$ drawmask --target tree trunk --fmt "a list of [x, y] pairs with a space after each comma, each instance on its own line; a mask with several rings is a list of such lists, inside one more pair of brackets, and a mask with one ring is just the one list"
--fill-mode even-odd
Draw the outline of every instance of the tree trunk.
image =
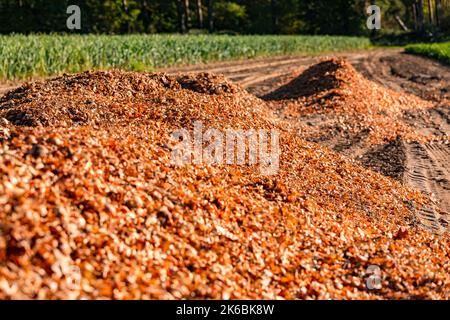
[[145, 33], [147, 33], [149, 32], [150, 24], [150, 18], [148, 0], [143, 0], [141, 4], [141, 13], [143, 25]]
[[418, 31], [418, 27], [417, 10], [415, 2], [412, 6], [413, 17], [414, 23], [414, 30]]
[[203, 17], [202, 6], [202, 2], [201, 0], [197, 0], [197, 12], [198, 26], [201, 30], [203, 27]]
[[398, 15], [395, 15], [395, 19], [399, 25], [403, 30], [403, 31], [408, 32], [409, 30], [408, 28]]
[[208, 29], [210, 33], [214, 32], [214, 11], [213, 4], [214, 6], [213, 0], [208, 0], [208, 9], [207, 7], [208, 11]]
[[183, 0], [177, 0], [177, 6], [178, 18], [178, 22], [179, 32], [182, 33], [186, 33], [187, 30], [186, 25], [186, 19], [185, 12], [183, 4]]
[[189, 22], [190, 15], [189, 0], [184, 0], [184, 6], [185, 16], [186, 30], [189, 30], [190, 25]]
[[423, 0], [418, 0], [416, 3], [417, 19], [418, 23], [418, 27], [419, 31], [423, 31], [424, 25], [424, 17], [423, 4]]
[[272, 33], [274, 34], [278, 33], [278, 1], [276, 0], [271, 0], [271, 4], [272, 22]]
[[[122, 6], [125, 13], [128, 17], [130, 17], [130, 13], [129, 8], [127, 1], [128, 0], [122, 0]], [[129, 19], [127, 19], [126, 24], [126, 29], [127, 33], [129, 33], [131, 32], [131, 28]]]
[[441, 0], [435, 0], [435, 7], [436, 25], [438, 26], [440, 25], [441, 19], [442, 7]]
[[434, 21], [433, 10], [432, 0], [428, 0], [429, 21], [431, 25], [434, 25]]

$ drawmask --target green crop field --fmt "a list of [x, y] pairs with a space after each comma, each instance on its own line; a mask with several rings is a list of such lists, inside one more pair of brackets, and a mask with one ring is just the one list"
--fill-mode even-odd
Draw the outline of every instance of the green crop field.
[[450, 42], [443, 42], [445, 43], [422, 44], [413, 44], [406, 47], [406, 52], [413, 53], [423, 55], [432, 58], [436, 59], [445, 63], [450, 64]]
[[297, 53], [311, 54], [368, 48], [370, 44], [369, 39], [360, 37], [330, 36], [239, 36], [217, 35], [127, 35], [121, 36], [99, 35], [5, 35], [0, 37], [0, 79], [12, 80], [23, 79], [35, 76], [46, 76], [60, 74], [65, 72], [70, 73], [93, 69], [120, 68], [141, 71], [176, 65], [202, 63], [220, 60], [248, 58], [263, 56]]

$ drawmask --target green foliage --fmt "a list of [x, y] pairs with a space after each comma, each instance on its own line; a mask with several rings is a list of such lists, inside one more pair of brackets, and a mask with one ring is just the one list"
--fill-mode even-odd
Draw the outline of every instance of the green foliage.
[[217, 17], [215, 22], [216, 26], [219, 30], [238, 30], [241, 28], [245, 27], [247, 16], [245, 7], [234, 2], [217, 2], [215, 5], [215, 12]]
[[66, 12], [68, 6], [74, 4], [80, 7], [82, 14], [82, 33], [94, 32], [109, 33], [119, 33], [138, 32], [143, 30], [143, 21], [139, 18], [145, 1], [139, 0], [105, 0], [101, 1], [95, 0], [78, 0], [74, 1], [68, 0], [49, 1], [45, 0], [0, 0], [0, 33], [5, 33], [14, 32], [21, 33], [44, 32], [70, 32], [66, 27], [66, 20], [69, 16]]
[[300, 5], [301, 19], [305, 23], [304, 26], [306, 32], [316, 34], [362, 34], [368, 30], [364, 27], [367, 18], [364, 1], [356, 0], [335, 0], [333, 1], [302, 1]]
[[419, 54], [428, 57], [433, 58], [445, 63], [450, 64], [450, 42], [443, 42], [445, 43], [422, 44], [411, 44], [406, 47], [406, 51], [410, 53]]
[[287, 54], [300, 52], [308, 54], [366, 48], [370, 46], [370, 41], [366, 38], [338, 36], [242, 36], [198, 35], [133, 35], [119, 36], [97, 35], [0, 35], [0, 79], [19, 79], [40, 75], [45, 76], [59, 74], [66, 72], [77, 72], [90, 69], [100, 69], [119, 68], [142, 71], [181, 64], [203, 63], [218, 60], [249, 58], [281, 54]]
[[[416, 0], [375, 0], [371, 1], [355, 0], [213, 0], [215, 32], [225, 31], [238, 34], [318, 34], [341, 35], [365, 35], [370, 33], [365, 24], [367, 18], [366, 5], [375, 4], [380, 5], [382, 12], [382, 28], [384, 32], [400, 29], [395, 17], [398, 16], [411, 31], [414, 27], [413, 4]], [[180, 18], [177, 3], [182, 5], [185, 1], [177, 0], [62, 0], [55, 1], [40, 0], [0, 0], [0, 33], [33, 33], [42, 32], [99, 33], [116, 34], [139, 33], [164, 33], [177, 32]], [[69, 31], [66, 27], [66, 8], [72, 4], [80, 6], [82, 14], [82, 31]], [[189, 28], [199, 28], [199, 21], [197, 15], [197, 0], [189, 0]], [[450, 6], [447, 0], [440, 0], [443, 5], [441, 29], [448, 32], [450, 28]], [[207, 31], [208, 0], [201, 0], [201, 8], [204, 22], [202, 27]], [[429, 10], [425, 0], [424, 5], [425, 25], [429, 24], [427, 19]]]

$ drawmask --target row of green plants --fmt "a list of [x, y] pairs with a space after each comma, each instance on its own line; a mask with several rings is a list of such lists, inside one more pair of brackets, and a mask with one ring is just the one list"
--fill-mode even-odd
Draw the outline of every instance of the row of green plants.
[[371, 46], [369, 39], [363, 37], [331, 36], [263, 36], [203, 35], [172, 35], [166, 34], [150, 35], [6, 35], [0, 36], [0, 79], [15, 80], [24, 79], [37, 76], [47, 76], [65, 73], [73, 73], [85, 70], [119, 68], [138, 71], [148, 71], [163, 67], [187, 64], [203, 63], [221, 60], [253, 58], [257, 57], [298, 53], [313, 54], [361, 49], [367, 48]]
[[435, 59], [445, 63], [450, 64], [450, 42], [445, 42], [441, 43], [421, 44], [412, 44], [405, 47], [407, 52], [421, 55]]

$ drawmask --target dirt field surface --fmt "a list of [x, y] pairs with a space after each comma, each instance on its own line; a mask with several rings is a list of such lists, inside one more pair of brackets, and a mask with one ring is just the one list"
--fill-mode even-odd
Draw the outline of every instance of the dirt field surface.
[[17, 87], [17, 85], [15, 86], [10, 84], [0, 83], [0, 95], [4, 94], [4, 93], [13, 89], [16, 87]]
[[[93, 71], [27, 83], [0, 96], [0, 299], [92, 298], [123, 299], [450, 299], [450, 270], [448, 136], [449, 117], [447, 88], [449, 70], [433, 62], [391, 50], [376, 50], [364, 53], [350, 53], [331, 58], [317, 57], [287, 57], [167, 70], [171, 74], [113, 71]], [[216, 131], [215, 143], [225, 129], [278, 133], [279, 144], [272, 142], [269, 150], [280, 157], [268, 159], [259, 152], [259, 161], [238, 162], [233, 148], [231, 163], [218, 161], [212, 154], [205, 127]], [[187, 164], [173, 163], [181, 142], [172, 133], [183, 133], [183, 143], [191, 142]], [[244, 139], [246, 150], [256, 141]], [[198, 122], [204, 126], [205, 133], [197, 131]], [[189, 70], [215, 72], [189, 74]], [[215, 156], [224, 152], [220, 149], [213, 149]], [[370, 273], [375, 265], [379, 273]]]
[[[347, 156], [354, 158], [367, 167], [402, 181], [432, 196], [445, 212], [450, 212], [450, 146], [445, 143], [424, 143], [410, 142], [400, 139], [394, 142], [374, 145], [363, 139], [364, 131], [356, 135], [327, 136], [330, 130], [322, 130], [335, 114], [321, 115], [314, 114], [297, 117], [291, 120], [311, 124], [313, 131], [322, 131], [323, 135], [316, 136], [311, 140], [323, 144]], [[336, 54], [332, 56], [346, 59], [357, 70], [368, 79], [390, 89], [415, 95], [433, 104], [433, 108], [421, 110], [404, 110], [402, 120], [424, 134], [446, 137], [450, 136], [450, 67], [425, 58], [404, 53], [402, 49], [376, 49], [371, 51]], [[307, 57], [286, 56], [249, 61], [227, 62], [208, 65], [165, 69], [167, 73], [188, 72], [211, 72], [224, 74], [229, 79], [240, 84], [250, 92], [267, 100], [271, 100], [270, 93], [295, 78], [310, 66], [327, 58], [327, 56]], [[438, 229], [448, 225], [447, 218], [435, 213], [424, 212], [424, 223]]]

